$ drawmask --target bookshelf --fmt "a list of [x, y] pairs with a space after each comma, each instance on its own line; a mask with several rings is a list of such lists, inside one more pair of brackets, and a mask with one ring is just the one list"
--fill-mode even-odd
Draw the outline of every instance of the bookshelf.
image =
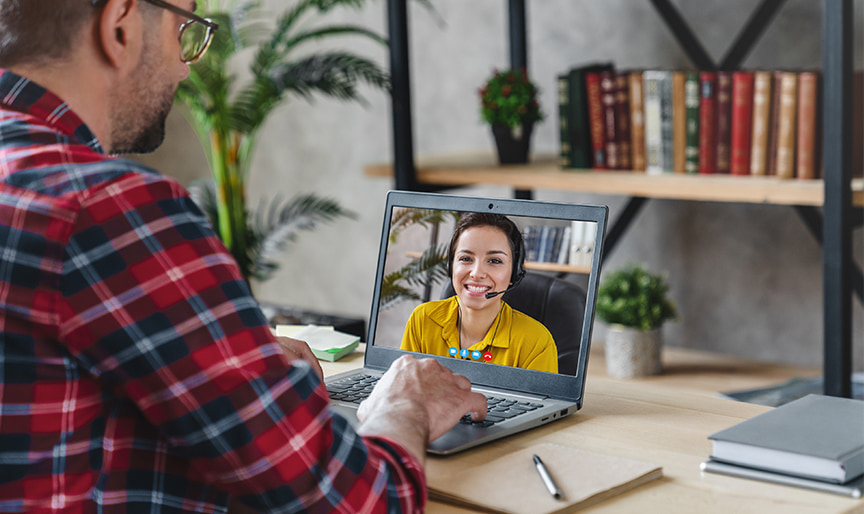
[[[419, 184], [436, 187], [459, 187], [480, 184], [508, 186], [517, 189], [541, 189], [662, 199], [790, 205], [823, 206], [824, 182], [820, 180], [779, 179], [775, 177], [746, 177], [727, 175], [715, 175], [711, 176], [675, 174], [647, 175], [643, 172], [580, 170], [559, 168], [556, 155], [538, 156], [530, 164], [501, 166], [495, 164], [493, 155], [480, 154], [418, 160], [416, 166], [416, 179]], [[393, 177], [393, 167], [389, 164], [373, 164], [365, 167], [364, 174], [374, 177]], [[852, 180], [852, 205], [864, 207], [864, 178]]]
[[[528, 165], [499, 167], [481, 158], [437, 159], [416, 163], [414, 158], [409, 65], [407, 0], [387, 0], [392, 90], [393, 165], [371, 165], [364, 170], [368, 176], [393, 176], [397, 190], [436, 191], [461, 186], [488, 184], [512, 186], [515, 198], [532, 198], [532, 189], [539, 188], [629, 196], [630, 201], [609, 229], [606, 255], [638, 213], [646, 199], [655, 198], [704, 201], [742, 202], [787, 205], [794, 207], [810, 231], [823, 246], [823, 372], [826, 394], [850, 397], [851, 391], [852, 341], [852, 288], [856, 286], [859, 297], [864, 296], [860, 268], [854, 265], [852, 257], [852, 230], [864, 202], [864, 186], [861, 179], [851, 179], [852, 147], [852, 77], [853, 21], [852, 0], [823, 0], [822, 36], [823, 40], [823, 179], [814, 181], [782, 180], [770, 177], [712, 177], [650, 176], [640, 173], [560, 170], [553, 160], [540, 158]], [[719, 63], [713, 61], [670, 0], [650, 0], [697, 70], [736, 70], [786, 0], [762, 0]], [[507, 0], [511, 68], [528, 68], [525, 0]]]

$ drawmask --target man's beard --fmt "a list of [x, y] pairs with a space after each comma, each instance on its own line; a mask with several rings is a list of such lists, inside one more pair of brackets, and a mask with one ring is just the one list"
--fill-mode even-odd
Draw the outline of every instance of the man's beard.
[[[149, 153], [157, 149], [164, 141], [166, 120], [172, 106], [177, 86], [165, 77], [164, 69], [160, 69], [151, 59], [143, 63], [131, 80], [131, 84], [123, 93], [114, 95], [113, 101], [114, 123], [112, 133], [112, 147], [109, 151], [113, 154], [136, 153]], [[145, 51], [145, 55], [159, 55], [154, 52]]]

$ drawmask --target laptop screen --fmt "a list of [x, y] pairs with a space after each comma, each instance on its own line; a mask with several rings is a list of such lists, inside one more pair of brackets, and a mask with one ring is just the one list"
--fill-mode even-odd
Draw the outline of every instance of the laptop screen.
[[524, 200], [496, 199], [426, 193], [389, 192], [385, 213], [367, 347], [367, 363], [383, 358], [383, 366], [405, 352], [436, 359], [475, 382], [511, 388], [522, 383], [527, 392], [536, 387], [545, 390], [551, 383], [580, 396], [590, 342], [607, 207]]

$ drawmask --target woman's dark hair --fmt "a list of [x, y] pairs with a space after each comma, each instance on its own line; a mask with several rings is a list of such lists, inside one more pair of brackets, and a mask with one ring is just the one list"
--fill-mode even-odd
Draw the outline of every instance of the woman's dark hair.
[[84, 22], [96, 12], [91, 0], [0, 0], [0, 67], [6, 68], [25, 63], [43, 63], [64, 57], [77, 43], [73, 39], [81, 29]]
[[514, 222], [504, 215], [487, 213], [472, 213], [464, 214], [457, 224], [450, 241], [448, 257], [448, 276], [452, 277], [453, 262], [455, 257], [456, 246], [460, 236], [469, 228], [487, 226], [498, 228], [507, 236], [512, 256], [511, 281], [513, 285], [519, 282], [524, 274], [524, 259], [525, 255], [523, 238], [521, 232]]

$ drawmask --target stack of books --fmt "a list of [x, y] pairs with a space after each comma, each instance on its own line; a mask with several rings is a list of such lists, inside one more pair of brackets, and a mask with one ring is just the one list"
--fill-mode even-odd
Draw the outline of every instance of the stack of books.
[[818, 490], [860, 498], [864, 492], [864, 401], [811, 394], [709, 436], [714, 445], [710, 459], [702, 464], [702, 470], [712, 472]]
[[[704, 70], [616, 70], [610, 61], [577, 66], [558, 77], [560, 137], [560, 163], [562, 168], [645, 171], [649, 174], [678, 173], [701, 174], [727, 174], [745, 176], [775, 176], [779, 178], [817, 179], [821, 177], [821, 71], [763, 70], [712, 71]], [[854, 75], [853, 116], [853, 171], [860, 176], [864, 165], [864, 93], [864, 74], [857, 71]]]

